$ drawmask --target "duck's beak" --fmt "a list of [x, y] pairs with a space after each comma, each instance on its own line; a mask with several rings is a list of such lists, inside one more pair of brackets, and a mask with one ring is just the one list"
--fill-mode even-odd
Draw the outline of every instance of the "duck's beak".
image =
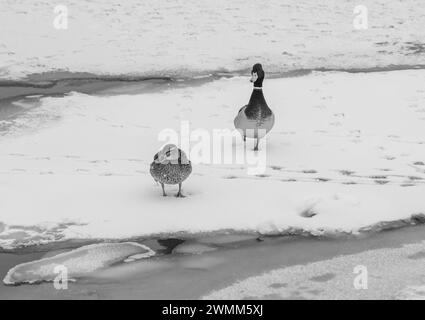
[[251, 83], [257, 82], [256, 81], [258, 78], [258, 76], [256, 72], [254, 72], [253, 71], [252, 76], [250, 80]]

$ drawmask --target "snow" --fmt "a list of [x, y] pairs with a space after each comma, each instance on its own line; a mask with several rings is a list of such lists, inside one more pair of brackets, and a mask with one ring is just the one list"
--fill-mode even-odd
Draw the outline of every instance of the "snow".
[[2, 0], [0, 14], [0, 79], [18, 79], [34, 73], [61, 70], [109, 75], [141, 76], [164, 75], [189, 76], [211, 72], [244, 70], [252, 66], [254, 58], [270, 66], [269, 70], [280, 72], [301, 69], [330, 68], [367, 68], [379, 66], [423, 64], [423, 44], [425, 40], [422, 30], [425, 10], [421, 0], [392, 1], [380, 0], [365, 0], [360, 3], [368, 8], [368, 30], [353, 29], [354, 9], [358, 4], [351, 1], [334, 0], [321, 3], [309, 0], [271, 0], [266, 3], [253, 0], [218, 0], [213, 2], [208, 0], [129, 0], [124, 3], [119, 0], [95, 0], [91, 1], [69, 0], [59, 4], [68, 6], [68, 30], [56, 30], [53, 23], [58, 14], [53, 10], [57, 4], [47, 0]]
[[[270, 271], [238, 281], [224, 288], [209, 293], [201, 298], [209, 300], [226, 299], [230, 300], [253, 299], [317, 299], [330, 300], [339, 299], [343, 300], [350, 299], [362, 300], [367, 299], [391, 299], [425, 299], [424, 285], [418, 286], [423, 280], [424, 276], [423, 261], [425, 242], [405, 245], [400, 247], [369, 250], [354, 254], [339, 256], [331, 259], [300, 265], [289, 266], [285, 268], [281, 268]], [[422, 259], [414, 257], [421, 255]]]
[[[59, 274], [58, 270], [66, 270], [68, 279], [73, 279], [87, 275], [91, 273], [110, 266], [115, 263], [120, 262], [127, 258], [131, 258], [131, 261], [151, 256], [155, 253], [146, 246], [132, 242], [126, 242], [122, 243], [104, 243], [84, 246], [55, 256], [17, 265], [9, 271], [3, 281], [4, 283], [9, 285], [13, 284], [34, 283], [44, 281], [53, 281]], [[57, 269], [58, 265], [61, 269]]]
[[403, 300], [425, 300], [425, 285], [420, 285], [418, 286], [409, 286], [405, 288], [401, 291], [397, 297], [398, 299]]
[[[7, 248], [72, 238], [123, 238], [181, 233], [192, 234], [230, 230], [241, 232], [270, 234], [291, 233], [327, 234], [356, 233], [371, 229], [372, 225], [408, 220], [414, 215], [425, 214], [425, 204], [423, 200], [425, 175], [425, 108], [424, 70], [408, 70], [373, 73], [316, 72], [302, 77], [264, 80], [264, 92], [267, 102], [276, 115], [275, 127], [261, 144], [259, 154], [247, 147], [247, 155], [255, 160], [265, 157], [265, 172], [258, 175], [248, 174], [248, 169], [256, 164], [193, 163], [193, 173], [183, 184], [184, 199], [175, 198], [176, 188], [166, 186], [168, 197], [162, 197], [160, 186], [156, 185], [148, 171], [154, 155], [166, 141], [159, 141], [158, 136], [165, 129], [181, 130], [182, 123], [189, 124], [191, 130], [201, 129], [208, 134], [215, 129], [233, 129], [233, 120], [239, 108], [247, 102], [252, 89], [247, 77], [225, 78], [192, 86], [170, 86], [167, 90], [123, 95], [90, 95], [71, 93], [63, 97], [43, 97], [20, 118], [7, 120], [9, 129], [0, 136], [0, 195], [0, 246]], [[181, 147], [190, 155], [190, 150]], [[189, 148], [197, 144], [192, 141]]]

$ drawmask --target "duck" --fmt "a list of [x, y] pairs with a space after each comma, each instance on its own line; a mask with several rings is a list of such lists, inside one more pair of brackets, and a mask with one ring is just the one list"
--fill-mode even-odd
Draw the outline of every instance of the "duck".
[[273, 127], [275, 120], [274, 114], [267, 104], [264, 97], [262, 86], [265, 75], [265, 73], [260, 63], [256, 63], [252, 68], [250, 81], [253, 83], [253, 90], [248, 104], [242, 107], [239, 111], [234, 121], [235, 128], [240, 132], [245, 143], [247, 137], [256, 139], [254, 151], [258, 151], [259, 140], [265, 136]]
[[167, 196], [164, 185], [179, 185], [179, 190], [175, 197], [185, 197], [182, 193], [182, 182], [190, 176], [192, 169], [191, 161], [187, 157], [184, 151], [183, 151], [173, 144], [165, 144], [159, 152], [155, 154], [154, 159], [150, 166], [150, 173], [154, 180], [160, 183], [163, 191], [163, 196]]

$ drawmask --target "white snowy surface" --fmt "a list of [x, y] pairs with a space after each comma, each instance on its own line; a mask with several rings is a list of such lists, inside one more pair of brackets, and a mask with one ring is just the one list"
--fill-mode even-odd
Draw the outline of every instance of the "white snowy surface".
[[3, 281], [7, 285], [27, 283], [34, 283], [44, 281], [52, 281], [60, 275], [67, 276], [69, 280], [88, 275], [91, 273], [110, 266], [115, 263], [121, 262], [130, 257], [132, 261], [151, 256], [155, 253], [151, 249], [143, 245], [132, 242], [126, 242], [122, 243], [104, 243], [84, 246], [71, 251], [59, 254], [55, 256], [25, 263], [16, 266], [9, 270]]
[[[304, 77], [264, 80], [264, 92], [266, 99], [276, 116], [276, 123], [267, 140], [259, 146], [266, 153], [267, 166], [263, 175], [248, 175], [245, 164], [193, 164], [193, 173], [183, 184], [184, 198], [174, 198], [177, 189], [167, 186], [168, 197], [163, 198], [160, 186], [156, 185], [148, 171], [154, 155], [165, 141], [158, 141], [158, 134], [165, 128], [180, 130], [181, 121], [190, 121], [190, 129], [233, 129], [233, 119], [240, 107], [247, 103], [252, 89], [247, 77], [238, 77], [218, 80], [194, 87], [171, 87], [166, 91], [129, 95], [93, 96], [75, 93], [62, 97], [46, 97], [19, 118], [7, 120], [9, 130], [0, 137], [0, 245], [4, 248], [69, 238], [118, 238], [180, 232], [194, 233], [227, 229], [275, 234], [289, 231], [317, 234], [346, 232], [354, 233], [376, 223], [406, 219], [425, 212], [424, 194], [425, 190], [425, 70], [412, 70], [362, 74], [336, 73], [316, 73]], [[246, 152], [253, 157], [259, 156], [250, 147]], [[33, 101], [23, 98], [21, 104]]]
[[424, 268], [425, 242], [406, 245], [399, 248], [388, 248], [365, 251], [356, 254], [341, 256], [332, 259], [301, 265], [297, 265], [275, 270], [239, 281], [227, 287], [210, 293], [204, 296], [203, 299], [324, 299], [416, 299], [425, 300], [425, 293], [423, 284], [425, 273]]
[[407, 300], [425, 300], [425, 285], [413, 285], [405, 288], [399, 293], [397, 297], [398, 299]]
[[[422, 31], [425, 8], [422, 0], [389, 1], [385, 0], [365, 0], [358, 3], [347, 0], [329, 0], [324, 3], [311, 0], [272, 0], [265, 2], [253, 0], [146, 0], [106, 1], [102, 0], [53, 2], [48, 0], [1, 0], [0, 5], [0, 79], [17, 79], [32, 73], [60, 70], [79, 72], [84, 71], [99, 74], [130, 75], [165, 75], [190, 76], [194, 74], [222, 71], [232, 71], [250, 68], [254, 59], [262, 62], [275, 72], [300, 69], [323, 68], [336, 68], [345, 69], [354, 67], [367, 68], [379, 66], [423, 64], [425, 36]], [[357, 30], [353, 27], [354, 9], [359, 3], [368, 9], [368, 30]], [[53, 25], [56, 15], [53, 8], [58, 4], [68, 6], [68, 30], [56, 30]]]

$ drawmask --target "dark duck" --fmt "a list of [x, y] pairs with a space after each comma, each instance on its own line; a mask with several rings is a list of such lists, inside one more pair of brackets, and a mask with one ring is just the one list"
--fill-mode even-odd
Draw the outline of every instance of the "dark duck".
[[255, 149], [253, 150], [258, 151], [259, 140], [265, 136], [273, 127], [275, 119], [273, 112], [268, 106], [265, 100], [263, 93], [262, 86], [265, 74], [261, 64], [258, 63], [253, 66], [251, 73], [251, 82], [253, 82], [254, 87], [248, 104], [240, 109], [237, 116], [234, 120], [234, 124], [237, 129], [242, 135], [245, 142], [247, 137], [256, 139]]
[[150, 172], [155, 181], [160, 183], [163, 191], [163, 196], [166, 196], [164, 184], [173, 185], [179, 184], [179, 190], [176, 196], [179, 197], [185, 197], [182, 193], [182, 182], [188, 178], [192, 171], [192, 166], [185, 153], [173, 144], [167, 144], [154, 156], [154, 160], [150, 167]]

